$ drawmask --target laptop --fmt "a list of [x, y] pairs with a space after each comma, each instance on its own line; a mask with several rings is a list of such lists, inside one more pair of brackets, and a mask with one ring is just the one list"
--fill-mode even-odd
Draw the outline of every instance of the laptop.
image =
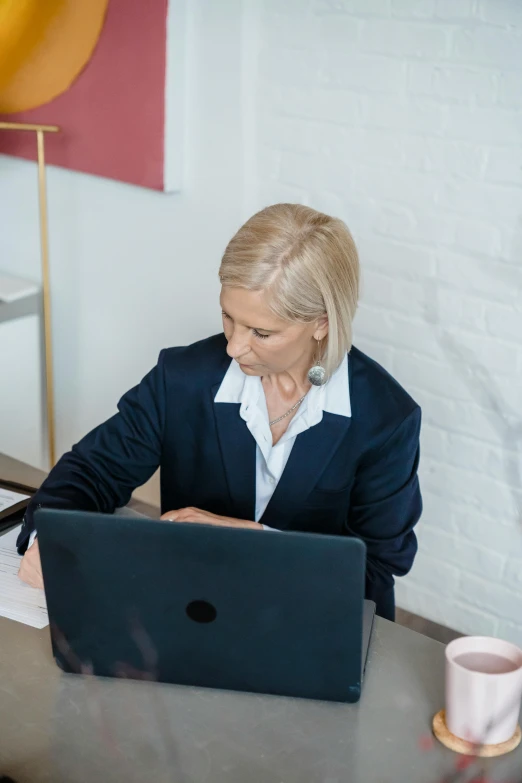
[[359, 539], [289, 532], [279, 533], [104, 515], [78, 511], [39, 509], [35, 515], [51, 629], [53, 652], [57, 663], [65, 672], [91, 672], [100, 676], [119, 676], [163, 682], [352, 703], [359, 699], [376, 606], [364, 601], [365, 547]]

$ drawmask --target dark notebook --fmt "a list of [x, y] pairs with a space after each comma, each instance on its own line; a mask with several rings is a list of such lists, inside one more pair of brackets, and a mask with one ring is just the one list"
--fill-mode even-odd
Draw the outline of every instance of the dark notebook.
[[[32, 487], [17, 483], [4, 481], [0, 478], [0, 533], [19, 523], [22, 519], [30, 499], [36, 490]], [[17, 502], [13, 502], [18, 495], [26, 496]]]

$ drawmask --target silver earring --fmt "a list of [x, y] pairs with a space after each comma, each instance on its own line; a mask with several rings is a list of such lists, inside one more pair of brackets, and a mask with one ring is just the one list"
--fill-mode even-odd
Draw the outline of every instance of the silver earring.
[[[326, 372], [325, 368], [321, 365], [320, 358], [310, 369], [307, 376], [310, 383], [315, 386], [321, 386], [325, 384], [326, 380]], [[317, 340], [318, 345], [318, 349], [319, 349], [321, 341]]]

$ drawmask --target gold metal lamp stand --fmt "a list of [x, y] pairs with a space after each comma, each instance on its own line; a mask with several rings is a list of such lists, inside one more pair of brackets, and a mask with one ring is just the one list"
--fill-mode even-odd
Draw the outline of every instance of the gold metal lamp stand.
[[55, 456], [55, 428], [53, 370], [51, 318], [50, 277], [49, 264], [48, 222], [44, 144], [44, 135], [49, 132], [53, 133], [60, 131], [57, 126], [8, 122], [0, 122], [0, 130], [27, 131], [36, 133], [37, 148], [40, 226], [42, 280], [45, 354], [45, 373], [47, 420], [48, 452], [50, 467], [53, 467], [56, 461]]

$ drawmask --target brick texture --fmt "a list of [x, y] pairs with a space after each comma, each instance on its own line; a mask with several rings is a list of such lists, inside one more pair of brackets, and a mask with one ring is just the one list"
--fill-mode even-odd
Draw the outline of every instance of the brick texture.
[[421, 476], [426, 507], [419, 531], [420, 553], [412, 573], [398, 583], [397, 596], [401, 606], [464, 632], [497, 634], [522, 642], [522, 9], [519, 0], [258, 0], [251, 30], [258, 50], [255, 97], [256, 132], [251, 153], [257, 162], [252, 202], [256, 207], [282, 200], [301, 201], [344, 218], [358, 242], [364, 271], [362, 304], [356, 322], [356, 344], [386, 366], [422, 405], [424, 417]]

